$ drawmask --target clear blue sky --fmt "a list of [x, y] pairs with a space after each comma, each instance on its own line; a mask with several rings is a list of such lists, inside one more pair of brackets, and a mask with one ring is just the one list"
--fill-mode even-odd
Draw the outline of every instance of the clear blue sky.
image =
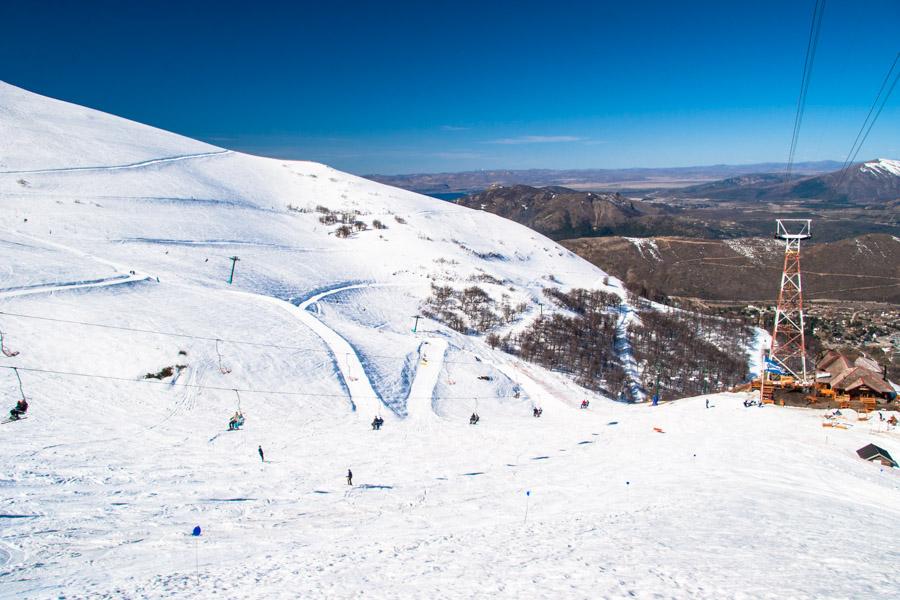
[[[310, 2], [170, 2], [14, 1], [0, 1], [0, 79], [31, 90], [123, 116], [227, 147], [265, 155], [316, 160], [357, 173], [395, 173], [500, 168], [600, 168], [784, 161], [787, 155], [814, 0], [674, 2], [532, 1]], [[797, 160], [843, 159], [900, 44], [900, 1], [828, 0]], [[900, 93], [898, 89], [859, 157], [900, 157]]]

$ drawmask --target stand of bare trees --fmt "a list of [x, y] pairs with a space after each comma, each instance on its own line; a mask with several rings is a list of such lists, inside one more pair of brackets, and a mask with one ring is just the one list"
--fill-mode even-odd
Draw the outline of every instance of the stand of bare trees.
[[601, 291], [578, 289], [565, 293], [555, 288], [544, 289], [544, 294], [559, 306], [568, 310], [571, 314], [556, 313], [536, 319], [530, 326], [517, 335], [508, 335], [502, 338], [489, 336], [488, 343], [525, 360], [539, 364], [544, 367], [571, 375], [579, 384], [589, 389], [610, 393], [621, 388], [626, 376], [615, 352], [616, 324], [617, 317], [611, 309], [619, 305], [619, 297]]
[[482, 287], [470, 286], [460, 291], [448, 286], [439, 286], [432, 284], [432, 295], [428, 298], [422, 311], [423, 315], [443, 323], [459, 332], [472, 335], [484, 334], [499, 326], [513, 323], [526, 308], [524, 302], [513, 306], [508, 295], [503, 293], [499, 302], [495, 300]]
[[719, 391], [740, 382], [747, 373], [747, 359], [746, 348], [753, 336], [752, 328], [739, 320], [727, 319], [716, 316], [684, 311], [662, 312], [646, 310], [639, 313], [641, 325], [633, 326], [631, 342], [635, 359], [643, 366], [645, 388], [666, 397], [684, 397]]
[[[486, 341], [489, 345], [549, 369], [567, 374], [583, 387], [615, 396], [624, 387], [627, 377], [615, 348], [620, 304], [619, 296], [599, 290], [575, 289], [564, 292], [555, 287], [543, 289], [544, 296], [557, 307], [556, 311], [536, 319], [520, 332], [501, 336], [491, 330], [515, 322], [526, 309], [526, 304], [512, 305], [505, 293], [498, 302], [481, 287], [471, 286], [461, 290], [432, 284], [432, 294], [423, 306], [423, 314], [465, 334], [487, 334]], [[753, 329], [743, 321], [695, 311], [672, 310], [667, 312], [656, 310], [644, 299], [632, 297], [632, 305], [638, 307], [640, 322], [629, 329], [633, 354], [643, 374], [643, 387], [652, 393], [659, 392], [663, 397], [674, 398], [710, 393], [738, 383], [744, 378], [747, 368], [746, 350], [753, 336]]]

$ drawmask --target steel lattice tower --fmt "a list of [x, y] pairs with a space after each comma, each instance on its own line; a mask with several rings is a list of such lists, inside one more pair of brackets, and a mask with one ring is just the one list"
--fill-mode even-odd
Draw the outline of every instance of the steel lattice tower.
[[811, 219], [778, 219], [775, 237], [785, 242], [785, 258], [770, 350], [770, 358], [795, 377], [798, 382], [804, 385], [809, 383], [806, 361], [806, 353], [800, 260], [800, 240], [811, 239]]

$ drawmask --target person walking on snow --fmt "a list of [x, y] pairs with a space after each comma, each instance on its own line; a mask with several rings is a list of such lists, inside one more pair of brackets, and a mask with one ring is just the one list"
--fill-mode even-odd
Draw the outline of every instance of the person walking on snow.
[[261, 444], [258, 448], [258, 452], [260, 456], [262, 462], [265, 462], [263, 449], [261, 448]]
[[347, 484], [351, 486], [353, 485], [352, 482], [353, 475], [352, 470], [348, 469], [347, 476], [346, 475], [347, 480]]

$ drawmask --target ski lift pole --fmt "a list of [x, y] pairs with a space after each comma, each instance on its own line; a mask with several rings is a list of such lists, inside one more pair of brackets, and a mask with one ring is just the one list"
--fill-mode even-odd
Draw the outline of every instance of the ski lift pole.
[[232, 265], [230, 275], [228, 281], [229, 285], [233, 283], [233, 278], [236, 264], [240, 259], [236, 256], [233, 256], [228, 258], [232, 261]]
[[414, 326], [412, 330], [413, 333], [416, 333], [418, 324], [420, 318], [423, 318], [419, 315], [416, 315], [412, 317], [415, 319]]

